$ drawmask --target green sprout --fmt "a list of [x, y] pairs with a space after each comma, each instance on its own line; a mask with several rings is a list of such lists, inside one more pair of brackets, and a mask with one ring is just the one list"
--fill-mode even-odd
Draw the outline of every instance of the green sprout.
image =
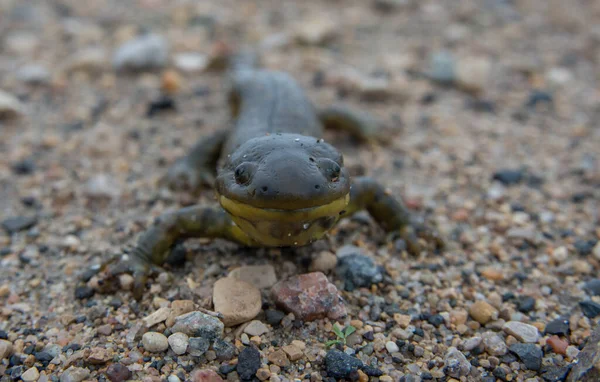
[[337, 338], [333, 340], [328, 341], [324, 344], [328, 347], [330, 347], [334, 345], [341, 344], [346, 345], [346, 341], [348, 337], [349, 336], [356, 331], [356, 328], [350, 325], [348, 326], [343, 330], [342, 329], [336, 322], [333, 326], [333, 332], [336, 334]]

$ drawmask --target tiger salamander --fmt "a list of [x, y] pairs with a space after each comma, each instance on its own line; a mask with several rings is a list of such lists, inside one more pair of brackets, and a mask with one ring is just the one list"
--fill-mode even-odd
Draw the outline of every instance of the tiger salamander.
[[387, 192], [382, 185], [368, 177], [350, 178], [341, 153], [321, 138], [324, 127], [337, 127], [362, 140], [369, 141], [376, 132], [369, 115], [339, 105], [317, 111], [298, 84], [286, 73], [250, 68], [233, 71], [229, 101], [234, 123], [231, 127], [199, 140], [185, 157], [180, 158], [169, 170], [164, 178], [172, 188], [200, 189], [205, 183], [213, 183], [220, 205], [195, 205], [162, 215], [142, 234], [133, 250], [121, 259], [106, 263], [103, 269], [109, 277], [126, 271], [134, 276], [134, 297], [139, 298], [143, 292], [146, 279], [152, 268], [165, 262], [173, 245], [183, 238], [221, 238], [247, 246], [281, 247], [288, 246], [303, 246], [321, 238], [341, 219], [365, 209], [386, 232], [395, 233], [406, 241], [409, 253], [421, 252], [420, 235], [439, 246], [443, 243], [432, 231], [414, 222], [400, 198]]

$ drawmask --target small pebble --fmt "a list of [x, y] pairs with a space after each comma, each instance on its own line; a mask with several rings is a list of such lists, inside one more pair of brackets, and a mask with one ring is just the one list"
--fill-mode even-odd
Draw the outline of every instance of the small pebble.
[[454, 347], [450, 347], [447, 352], [444, 361], [444, 372], [451, 377], [458, 378], [466, 376], [470, 373], [471, 367], [471, 363], [467, 359], [464, 354]]
[[513, 353], [517, 355], [520, 361], [524, 364], [527, 369], [536, 371], [541, 369], [543, 353], [540, 347], [534, 344], [528, 343], [518, 343], [510, 346], [509, 350]]
[[505, 324], [503, 328], [506, 333], [512, 335], [520, 341], [527, 343], [536, 343], [540, 336], [538, 329], [535, 326], [516, 321], [510, 321]]
[[251, 336], [260, 336], [264, 334], [269, 332], [269, 328], [259, 320], [252, 320], [244, 329], [244, 333], [245, 333]]
[[163, 36], [155, 34], [144, 35], [123, 43], [115, 52], [112, 59], [112, 64], [115, 69], [119, 71], [126, 70], [144, 70], [161, 68], [166, 65], [169, 57], [169, 45], [167, 41]]
[[112, 382], [121, 382], [131, 379], [132, 375], [131, 371], [124, 365], [120, 363], [113, 363], [107, 368], [106, 374], [107, 378]]
[[260, 292], [255, 286], [244, 281], [229, 277], [216, 280], [213, 289], [213, 302], [215, 311], [220, 312], [223, 316], [223, 323], [227, 326], [234, 326], [251, 320], [258, 315], [262, 307], [262, 300]]
[[168, 339], [162, 333], [154, 332], [146, 332], [142, 337], [142, 342], [145, 349], [150, 352], [162, 352], [167, 350], [169, 346]]
[[314, 272], [312, 273], [294, 276], [289, 279], [277, 283], [271, 290], [272, 296], [277, 305], [281, 307], [285, 310], [293, 313], [297, 318], [305, 321], [309, 321], [320, 318], [327, 317], [333, 320], [337, 320], [346, 316], [346, 308], [335, 286], [328, 281], [326, 276], [320, 272]]
[[245, 347], [240, 353], [238, 357], [237, 372], [242, 380], [251, 380], [255, 376], [258, 369], [260, 368], [261, 364], [260, 354], [258, 350], [253, 347]]
[[491, 305], [485, 301], [479, 300], [472, 304], [469, 309], [469, 313], [475, 320], [481, 324], [485, 324], [490, 321], [497, 319], [498, 311]]
[[175, 354], [180, 355], [185, 354], [188, 346], [189, 338], [186, 334], [182, 333], [172, 333], [168, 338], [168, 342], [171, 348]]

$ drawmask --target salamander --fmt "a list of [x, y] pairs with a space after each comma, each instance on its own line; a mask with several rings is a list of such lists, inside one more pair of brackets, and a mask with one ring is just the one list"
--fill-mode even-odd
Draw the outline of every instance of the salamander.
[[431, 243], [439, 247], [444, 243], [435, 232], [415, 222], [399, 196], [394, 196], [379, 183], [368, 177], [351, 178], [341, 153], [322, 138], [323, 128], [330, 127], [340, 129], [363, 141], [372, 141], [377, 132], [375, 121], [369, 114], [338, 104], [317, 111], [296, 81], [284, 72], [257, 69], [251, 65], [231, 70], [229, 100], [233, 122], [231, 126], [199, 140], [185, 156], [176, 161], [166, 174], [165, 181], [173, 189], [197, 190], [213, 183], [219, 205], [195, 205], [162, 215], [143, 233], [130, 253], [119, 259], [107, 262], [102, 268], [108, 278], [127, 271], [134, 276], [133, 294], [137, 299], [142, 295], [147, 277], [154, 267], [165, 262], [174, 244], [184, 238], [221, 238], [247, 246], [276, 247], [303, 246], [321, 238], [343, 218], [365, 209], [385, 231], [404, 239], [410, 253], [420, 253], [423, 243]]

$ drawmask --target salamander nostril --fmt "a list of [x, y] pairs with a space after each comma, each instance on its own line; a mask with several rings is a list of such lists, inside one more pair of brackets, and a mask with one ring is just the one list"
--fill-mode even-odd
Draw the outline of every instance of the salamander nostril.
[[317, 190], [321, 189], [320, 188], [320, 184], [319, 186], [318, 184], [313, 187]]
[[267, 192], [268, 191], [268, 187], [267, 186], [264, 186], [260, 189], [264, 192]]

